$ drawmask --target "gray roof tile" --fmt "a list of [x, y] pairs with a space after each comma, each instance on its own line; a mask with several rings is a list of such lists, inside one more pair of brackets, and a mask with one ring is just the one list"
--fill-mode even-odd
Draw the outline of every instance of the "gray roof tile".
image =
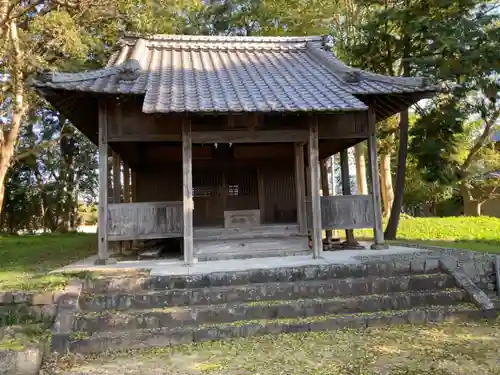
[[[148, 38], [125, 38], [121, 43], [121, 50], [114, 54], [105, 68], [89, 72], [75, 73], [52, 73], [47, 79], [36, 81], [34, 86], [77, 91], [101, 93], [144, 94], [143, 112], [148, 113], [187, 112], [263, 112], [365, 110], [367, 106], [354, 95], [429, 91], [422, 79], [387, 77], [354, 69], [343, 64], [331, 53], [322, 49], [322, 37], [219, 37], [162, 35]], [[345, 78], [353, 74], [360, 78], [354, 82]]]

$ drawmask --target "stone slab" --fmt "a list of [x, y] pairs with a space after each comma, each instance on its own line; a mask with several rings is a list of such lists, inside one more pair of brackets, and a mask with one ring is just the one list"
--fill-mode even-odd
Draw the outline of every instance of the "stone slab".
[[69, 339], [74, 325], [74, 321], [79, 308], [79, 301], [82, 290], [83, 283], [78, 280], [71, 280], [66, 287], [63, 294], [59, 299], [57, 311], [51, 331], [52, 331], [51, 340], [51, 351], [55, 353], [64, 354], [69, 351]]
[[259, 323], [253, 322], [233, 324], [193, 327], [181, 327], [173, 329], [165, 329], [165, 328], [128, 331], [124, 332], [100, 333], [71, 343], [71, 351], [84, 354], [100, 352], [110, 350], [155, 347], [161, 347], [200, 341], [220, 340], [237, 337], [259, 336], [260, 335], [316, 331], [333, 330], [347, 327], [352, 328], [362, 328], [385, 325], [438, 323], [442, 321], [480, 319], [486, 317], [484, 311], [472, 309], [440, 307], [427, 309], [380, 313], [354, 314], [331, 316], [326, 316], [317, 320], [307, 320], [301, 319], [281, 322], [272, 320]]
[[102, 311], [108, 309], [126, 310], [131, 309], [145, 309], [192, 305], [207, 305], [240, 302], [280, 300], [291, 300], [313, 298], [327, 298], [417, 291], [440, 290], [454, 286], [454, 279], [444, 274], [432, 274], [430, 275], [418, 275], [383, 277], [376, 276], [370, 277], [343, 278], [320, 281], [302, 281], [280, 282], [260, 284], [238, 285], [227, 287], [208, 287], [193, 289], [176, 289], [151, 292], [133, 293], [95, 294], [87, 296], [80, 302], [82, 307], [90, 311]]
[[35, 375], [39, 373], [42, 359], [42, 350], [38, 347], [30, 347], [21, 351], [7, 350], [0, 349], [0, 374], [5, 375]]
[[457, 285], [465, 290], [473, 302], [479, 307], [483, 310], [491, 310], [495, 308], [493, 301], [477, 286], [463, 268], [463, 267], [456, 264], [454, 260], [449, 257], [444, 257], [440, 262], [441, 267], [453, 277]]

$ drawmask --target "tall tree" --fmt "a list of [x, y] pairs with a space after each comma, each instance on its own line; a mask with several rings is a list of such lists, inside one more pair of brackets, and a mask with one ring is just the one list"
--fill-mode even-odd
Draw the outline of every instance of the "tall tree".
[[[490, 178], [492, 172], [500, 169], [499, 156], [495, 150], [492, 135], [496, 131], [500, 130], [500, 48], [500, 17], [494, 5], [470, 0], [461, 2], [444, 10], [435, 11], [426, 24], [425, 32], [431, 35], [437, 33], [441, 37], [432, 39], [427, 52], [416, 59], [420, 69], [440, 82], [451, 84], [448, 91], [439, 96], [428, 105], [412, 130], [413, 139], [411, 149], [425, 178], [429, 181], [456, 188], [460, 191], [464, 202], [464, 214], [469, 215], [479, 215], [482, 202], [498, 193], [500, 186], [498, 179]], [[433, 20], [445, 18], [450, 26]]]

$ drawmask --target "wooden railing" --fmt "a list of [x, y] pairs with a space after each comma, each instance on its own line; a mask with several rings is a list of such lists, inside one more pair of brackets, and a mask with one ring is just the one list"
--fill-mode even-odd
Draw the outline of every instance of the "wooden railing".
[[150, 239], [174, 237], [178, 237], [182, 236], [183, 228], [183, 206], [182, 202], [148, 202], [146, 203], [121, 203], [108, 205], [108, 240], [113, 241], [143, 239]]
[[[322, 229], [349, 229], [374, 228], [374, 219], [372, 195], [350, 195], [342, 196], [338, 196], [325, 196], [321, 197], [321, 215]], [[307, 221], [308, 229], [312, 227], [312, 219], [310, 198], [307, 201]]]

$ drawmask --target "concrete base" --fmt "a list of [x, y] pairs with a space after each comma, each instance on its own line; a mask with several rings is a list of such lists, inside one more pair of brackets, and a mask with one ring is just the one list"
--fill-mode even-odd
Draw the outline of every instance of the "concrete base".
[[370, 249], [375, 250], [385, 250], [389, 249], [389, 245], [384, 243], [385, 244], [377, 244], [375, 243], [370, 246]]
[[94, 263], [96, 265], [110, 265], [115, 264], [118, 262], [114, 259], [109, 258], [105, 259], [97, 258]]

